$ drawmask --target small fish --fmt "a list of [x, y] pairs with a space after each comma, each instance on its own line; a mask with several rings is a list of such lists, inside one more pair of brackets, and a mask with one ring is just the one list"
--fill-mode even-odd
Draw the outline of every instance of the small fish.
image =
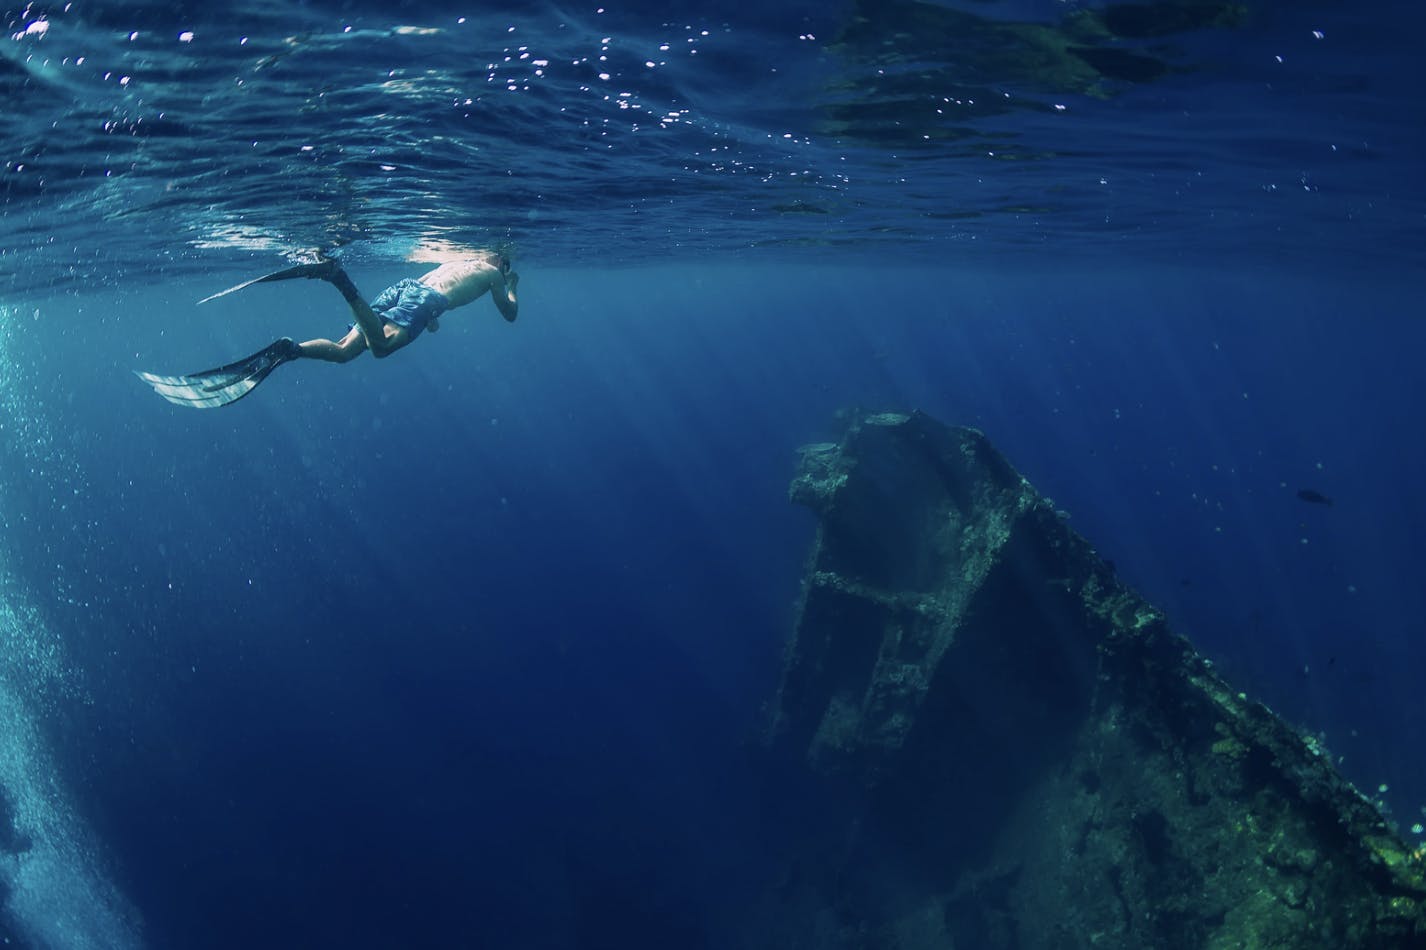
[[1330, 506], [1334, 504], [1333, 500], [1329, 497], [1319, 492], [1312, 489], [1303, 488], [1297, 491], [1297, 497], [1301, 500], [1308, 503]]

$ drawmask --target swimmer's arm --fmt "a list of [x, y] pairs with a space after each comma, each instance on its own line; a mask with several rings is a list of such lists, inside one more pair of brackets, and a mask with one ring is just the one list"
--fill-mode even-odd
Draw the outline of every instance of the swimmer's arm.
[[519, 281], [519, 275], [512, 271], [507, 276], [497, 271], [491, 286], [491, 296], [497, 308], [506, 321], [515, 322], [518, 312], [518, 301], [514, 293]]

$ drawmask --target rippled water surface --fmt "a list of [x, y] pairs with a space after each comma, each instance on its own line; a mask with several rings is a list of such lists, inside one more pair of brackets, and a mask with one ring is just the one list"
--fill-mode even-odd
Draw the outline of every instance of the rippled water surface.
[[1245, 250], [1269, 260], [1326, 254], [1419, 261], [1423, 217], [1418, 7], [1411, 4], [1164, 2], [1144, 5], [1047, 2], [635, 3], [443, 5], [355, 2], [136, 3], [75, 1], [9, 9], [0, 41], [0, 88], [7, 102], [0, 163], [0, 276], [16, 292], [61, 282], [104, 282], [211, 265], [238, 252], [353, 246], [351, 253], [396, 260], [433, 246], [514, 240], [528, 257], [570, 263], [874, 244], [900, 255], [936, 259], [967, 246], [1082, 254], [1106, 250], [1183, 257]]

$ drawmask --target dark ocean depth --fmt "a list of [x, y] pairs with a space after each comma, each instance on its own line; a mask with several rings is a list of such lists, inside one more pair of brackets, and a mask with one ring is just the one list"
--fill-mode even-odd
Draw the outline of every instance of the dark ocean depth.
[[[0, 162], [0, 941], [33, 948], [358, 947], [737, 948], [761, 896], [780, 886], [779, 848], [821, 805], [760, 743], [815, 521], [786, 497], [802, 443], [836, 440], [845, 409], [913, 410], [979, 429], [1235, 686], [1322, 740], [1342, 769], [1417, 845], [1426, 812], [1423, 559], [1423, 144], [1414, 6], [1000, 3], [568, 8], [529, 2], [466, 18], [402, 5], [248, 3], [231, 11], [117, 2], [6, 10], [0, 80], [8, 105]], [[281, 338], [338, 335], [351, 319], [337, 292], [315, 280], [256, 286], [199, 307], [199, 298], [317, 250], [335, 254], [367, 297], [455, 251], [496, 244], [515, 248], [521, 316], [509, 325], [482, 298], [389, 360], [284, 366], [242, 403], [206, 412], [170, 406], [132, 375], [215, 366]]]

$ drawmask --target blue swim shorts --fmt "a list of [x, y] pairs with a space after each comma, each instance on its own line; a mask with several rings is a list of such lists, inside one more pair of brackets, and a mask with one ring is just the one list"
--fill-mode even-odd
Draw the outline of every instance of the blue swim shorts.
[[406, 278], [386, 289], [371, 302], [371, 308], [382, 320], [407, 329], [410, 338], [414, 339], [422, 333], [429, 322], [451, 308], [448, 299], [441, 293], [413, 278]]

